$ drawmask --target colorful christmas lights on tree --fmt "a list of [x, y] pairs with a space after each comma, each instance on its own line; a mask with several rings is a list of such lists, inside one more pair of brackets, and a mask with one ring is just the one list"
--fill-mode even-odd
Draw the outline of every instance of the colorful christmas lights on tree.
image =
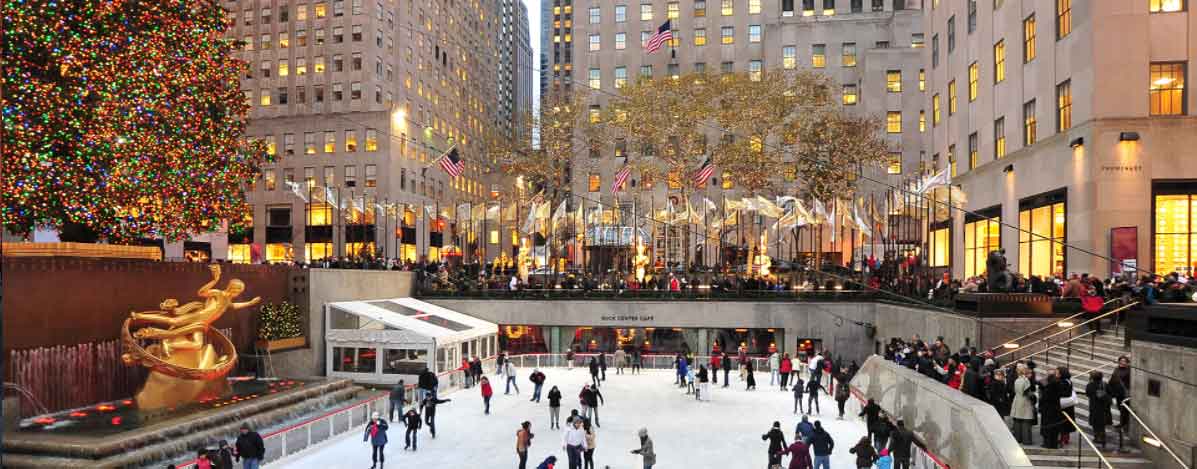
[[249, 107], [239, 88], [239, 76], [246, 64], [234, 55], [238, 43], [225, 37], [226, 11], [214, 0], [5, 0], [3, 24], [3, 173], [0, 188], [4, 201], [0, 216], [5, 229], [25, 235], [39, 226], [81, 225], [108, 239], [120, 242], [150, 235], [175, 240], [219, 228], [224, 220], [241, 220], [247, 211], [242, 186], [255, 176], [268, 157], [261, 145], [242, 139]]

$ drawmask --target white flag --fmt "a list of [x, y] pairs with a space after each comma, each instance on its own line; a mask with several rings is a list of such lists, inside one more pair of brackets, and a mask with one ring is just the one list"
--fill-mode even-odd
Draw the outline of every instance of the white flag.
[[931, 189], [938, 187], [945, 186], [950, 184], [950, 180], [949, 168], [946, 167], [935, 174], [926, 177], [915, 186], [914, 192], [920, 195], [924, 194]]
[[812, 201], [815, 218], [815, 222], [820, 223], [823, 221], [830, 221], [830, 217], [823, 203], [818, 200]]
[[296, 182], [290, 181], [285, 181], [285, 183], [291, 190], [294, 194], [300, 198], [306, 203], [308, 202], [308, 198], [306, 193], [300, 189], [300, 184]]
[[859, 213], [858, 207], [854, 203], [852, 216], [854, 224], [860, 229], [862, 233], [866, 236], [872, 237], [871, 230], [867, 223], [864, 222]]

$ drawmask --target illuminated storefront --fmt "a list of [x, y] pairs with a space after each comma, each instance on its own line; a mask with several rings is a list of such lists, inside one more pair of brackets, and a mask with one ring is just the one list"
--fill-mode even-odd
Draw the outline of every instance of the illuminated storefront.
[[1066, 210], [1066, 191], [1062, 189], [1057, 191], [1036, 196], [1020, 201], [1019, 222], [1019, 254], [1018, 271], [1024, 275], [1045, 277], [1065, 273], [1065, 255], [1064, 244], [1066, 240], [1065, 216]]
[[[687, 328], [665, 327], [589, 327], [504, 325], [499, 328], [500, 349], [513, 354], [536, 353], [563, 353], [570, 350], [587, 353], [600, 351], [611, 353], [618, 349], [628, 351], [637, 350], [645, 354], [662, 354], [687, 353], [704, 354], [727, 351], [734, 354], [743, 345], [751, 356], [764, 356], [777, 351], [784, 351], [785, 335], [783, 329], [763, 328]], [[787, 352], [796, 353], [802, 345], [809, 348], [818, 344], [819, 340], [805, 339], [805, 344], [796, 344]]]
[[986, 274], [986, 261], [989, 253], [1000, 248], [1001, 221], [1000, 217], [1001, 207], [997, 206], [965, 215], [964, 236], [964, 277], [968, 278]]
[[1174, 272], [1191, 275], [1197, 265], [1197, 205], [1197, 182], [1157, 183], [1154, 191], [1154, 214], [1153, 233], [1154, 271], [1163, 274]]
[[246, 264], [252, 262], [252, 249], [250, 244], [228, 244], [228, 261], [234, 263], [239, 263]]
[[930, 233], [929, 240], [929, 255], [928, 262], [930, 267], [948, 267], [951, 256], [951, 231], [950, 226], [944, 226], [942, 227], [933, 227]]

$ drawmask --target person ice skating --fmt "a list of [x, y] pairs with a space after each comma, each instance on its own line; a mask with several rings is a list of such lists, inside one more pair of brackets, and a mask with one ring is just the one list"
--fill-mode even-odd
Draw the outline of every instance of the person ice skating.
[[219, 440], [218, 444], [218, 448], [212, 458], [213, 460], [213, 467], [220, 469], [233, 469], [234, 465], [234, 452], [226, 440]]
[[791, 358], [791, 375], [790, 380], [791, 386], [799, 379], [800, 373], [803, 366], [798, 357], [796, 356]]
[[721, 356], [716, 351], [712, 351], [709, 362], [710, 369], [712, 382], [717, 385], [718, 383], [718, 371], [721, 367]]
[[696, 386], [696, 373], [694, 367], [688, 367], [686, 376], [687, 394], [697, 394]]
[[887, 447], [890, 438], [891, 438], [894, 428], [885, 412], [883, 411], [873, 427], [872, 425], [869, 429], [872, 434], [872, 439], [875, 449], [879, 452]]
[[869, 440], [868, 436], [863, 436], [855, 446], [850, 449], [850, 453], [855, 454], [856, 458], [855, 464], [858, 469], [867, 469], [871, 468], [878, 457], [874, 448]]
[[554, 456], [550, 455], [539, 465], [535, 469], [553, 469], [558, 459]]
[[389, 394], [389, 399], [388, 420], [394, 422], [396, 412], [401, 420], [403, 416], [403, 408], [406, 403], [404, 380], [399, 380], [397, 384], [391, 390]]
[[534, 389], [532, 397], [529, 401], [536, 402], [540, 402], [541, 396], [541, 391], [546, 378], [544, 374], [535, 368], [529, 378], [534, 385]]
[[792, 369], [791, 360], [789, 354], [787, 353], [781, 357], [779, 364], [779, 374], [780, 388], [783, 392], [788, 389], [789, 380]]
[[795, 432], [802, 441], [809, 443], [814, 434], [814, 425], [809, 421], [807, 416], [803, 415], [800, 422], [796, 426]]
[[512, 388], [514, 387], [518, 396], [519, 392], [516, 375], [516, 369], [510, 360], [506, 360], [503, 366], [503, 373], [506, 377], [505, 395], [509, 395]]
[[702, 401], [705, 397], [708, 401], [710, 398], [710, 392], [708, 371], [705, 365], [700, 365], [698, 375], [697, 373], [698, 386], [695, 393], [696, 400]]
[[783, 433], [780, 428], [780, 422], [774, 421], [771, 429], [761, 436], [761, 440], [769, 440], [769, 445], [767, 450], [768, 462], [767, 468], [770, 469], [780, 468], [781, 462], [782, 452], [788, 446], [785, 441]]
[[599, 420], [599, 416], [597, 408], [600, 404], [605, 404], [602, 394], [597, 387], [585, 386], [579, 395], [583, 409], [583, 416], [588, 420], [593, 419], [596, 426], [601, 427]]
[[686, 387], [686, 379], [688, 372], [688, 362], [684, 355], [678, 353], [675, 358], [675, 364], [676, 376], [675, 383], [680, 387]]
[[876, 469], [892, 469], [893, 459], [890, 454], [888, 449], [881, 449], [879, 452], [879, 458], [874, 462]]
[[435, 374], [431, 372], [428, 368], [426, 368], [418, 375], [417, 393], [416, 400], [422, 403], [428, 395], [435, 395], [438, 384], [438, 379]]
[[600, 351], [598, 355], [598, 363], [601, 374], [601, 380], [604, 381], [606, 380], [607, 360], [604, 352]]
[[598, 363], [595, 357], [591, 357], [588, 363], [588, 367], [592, 380], [592, 385], [596, 387], [599, 385], [599, 368]]
[[780, 377], [779, 369], [780, 363], [780, 355], [775, 351], [768, 357], [768, 362], [770, 374], [770, 381], [769, 386], [777, 385], [776, 384]]
[[806, 382], [806, 387], [808, 399], [806, 411], [806, 415], [811, 415], [812, 411], [816, 414], [822, 413], [819, 407], [819, 394], [822, 389], [817, 380], [812, 377]]
[[566, 352], [566, 357], [567, 370], [572, 370], [574, 366], [575, 354], [572, 349]]
[[559, 417], [560, 413], [560, 407], [562, 395], [557, 386], [553, 386], [548, 393], [550, 420], [550, 428], [560, 429]]
[[435, 421], [436, 405], [448, 402], [452, 399], [439, 399], [431, 395], [423, 399], [425, 400], [420, 404], [424, 414], [425, 424], [430, 430], [431, 437], [435, 439], [436, 435]]
[[474, 382], [473, 380], [473, 376], [470, 370], [470, 362], [468, 357], [463, 357], [461, 362], [461, 366], [457, 368], [463, 372], [464, 378], [463, 388], [468, 389], [473, 386]]
[[746, 367], [750, 360], [747, 355], [747, 350], [745, 346], [741, 345], [738, 350], [737, 361], [739, 369], [739, 377], [742, 382], [746, 379]]
[[815, 421], [814, 426], [814, 431], [811, 437], [810, 445], [812, 446], [814, 455], [814, 469], [831, 469], [830, 462], [830, 456], [834, 448], [834, 441], [831, 436], [822, 426], [821, 421]]
[[563, 434], [562, 447], [566, 451], [569, 465], [569, 469], [582, 469], [582, 455], [586, 448], [586, 435], [583, 426], [583, 419], [577, 418], [572, 420]]
[[912, 452], [911, 447], [912, 444], [917, 445], [919, 444], [914, 434], [910, 430], [906, 429], [903, 418], [896, 421], [896, 428], [892, 431], [889, 446], [889, 450], [893, 459], [894, 469], [910, 469], [910, 461]]
[[496, 375], [499, 376], [503, 375], [506, 371], [505, 365], [508, 361], [507, 358], [506, 353], [500, 352], [496, 359]]
[[519, 463], [518, 469], [526, 469], [528, 447], [531, 445], [534, 436], [531, 431], [531, 423], [528, 421], [523, 421], [516, 435], [516, 450]]
[[257, 432], [253, 431], [244, 423], [240, 428], [240, 434], [234, 444], [234, 455], [238, 461], [242, 461], [242, 469], [258, 469], [265, 454], [264, 442], [261, 436]]
[[631, 364], [633, 374], [639, 374], [642, 364], [642, 356], [640, 350], [633, 350], [632, 355], [632, 366]]
[[594, 429], [588, 420], [583, 420], [583, 428], [586, 433], [586, 448], [583, 454], [584, 469], [594, 469], [594, 455], [596, 440], [595, 442], [596, 436]]
[[653, 448], [653, 443], [646, 428], [642, 428], [637, 432], [640, 440], [640, 447], [631, 451], [632, 454], [637, 454], [641, 456], [644, 469], [651, 469], [656, 463], [656, 455]]
[[422, 424], [422, 420], [420, 415], [417, 411], [415, 407], [411, 407], [404, 415], [402, 421], [406, 427], [404, 440], [405, 442], [404, 450], [410, 449], [413, 451], [417, 450], [418, 431]]
[[881, 409], [874, 399], [870, 398], [862, 409], [858, 415], [858, 417], [865, 417], [867, 433], [867, 437], [871, 439], [873, 438], [873, 430], [880, 417]]
[[744, 368], [745, 372], [746, 390], [755, 390], [756, 384], [754, 374], [754, 367], [751, 359], [745, 363]]
[[792, 390], [794, 401], [793, 413], [798, 414], [803, 411], [803, 396], [805, 389], [805, 383], [795, 374], [792, 386]]
[[821, 384], [821, 376], [824, 366], [824, 358], [820, 352], [815, 352], [815, 355], [808, 361], [810, 376], [808, 377], [808, 381], [814, 381]]
[[730, 381], [729, 377], [730, 371], [732, 367], [732, 361], [730, 357], [727, 353], [723, 353], [721, 360], [721, 366], [723, 370], [725, 376], [723, 387], [729, 387]]
[[623, 371], [626, 365], [627, 355], [623, 348], [618, 348], [615, 352], [613, 358], [615, 363], [616, 369], [616, 374], [623, 374]]
[[480, 386], [481, 394], [484, 404], [484, 414], [489, 415], [490, 401], [493, 394], [493, 390], [488, 378], [484, 376], [480, 380]]
[[[837, 403], [839, 413], [838, 414], [838, 419], [843, 420], [844, 418], [846, 402], [851, 395], [849, 386], [848, 386], [841, 381], [835, 384], [835, 399]], [[845, 376], [841, 374], [840, 376]]]
[[484, 374], [482, 363], [481, 359], [475, 355], [472, 360], [470, 367], [470, 371], [473, 376], [474, 383], [477, 383]]
[[196, 469], [212, 469], [212, 461], [209, 456], [209, 451], [206, 449], [200, 449], [197, 453], [196, 465]]
[[363, 442], [369, 442], [372, 447], [372, 464], [371, 469], [378, 467], [382, 467], [385, 463], [384, 449], [387, 442], [387, 430], [389, 426], [386, 419], [381, 418], [378, 412], [372, 412], [370, 423], [366, 426], [363, 438]]
[[791, 457], [788, 467], [790, 469], [811, 469], [812, 463], [809, 446], [802, 438], [796, 435], [795, 440], [786, 448], [782, 452], [783, 455], [790, 455]]

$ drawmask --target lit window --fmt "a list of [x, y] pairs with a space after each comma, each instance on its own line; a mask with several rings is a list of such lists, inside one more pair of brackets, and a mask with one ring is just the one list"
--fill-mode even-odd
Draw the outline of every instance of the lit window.
[[814, 8], [815, 0], [803, 0], [803, 9], [802, 16], [807, 17], [814, 16], [815, 12]]
[[324, 131], [324, 144], [323, 153], [334, 153], [336, 150], [336, 139], [334, 131]]
[[694, 30], [694, 46], [702, 46], [706, 44], [706, 30], [703, 28], [699, 28]]
[[957, 176], [957, 165], [956, 148], [955, 144], [950, 144], [948, 147], [948, 161], [950, 170], [949, 171], [951, 177], [954, 178]]
[[1023, 20], [1024, 33], [1023, 37], [1024, 43], [1024, 63], [1030, 62], [1032, 60], [1036, 57], [1036, 23], [1034, 15], [1032, 15]]
[[784, 69], [795, 69], [797, 65], [796, 46], [784, 46], [783, 49], [783, 54], [782, 63]]
[[920, 69], [918, 76], [918, 88], [920, 92], [925, 91], [925, 73], [924, 69]]
[[313, 69], [314, 73], [325, 73], [325, 64], [323, 56], [316, 56], [313, 61]]
[[1028, 146], [1033, 145], [1036, 141], [1037, 125], [1037, 121], [1035, 113], [1035, 100], [1033, 99], [1024, 104], [1023, 108], [1024, 120], [1024, 146]]
[[965, 278], [970, 278], [985, 274], [987, 269], [986, 264], [988, 254], [1001, 248], [1000, 238], [1001, 226], [1000, 217], [982, 218], [976, 221], [969, 222], [964, 225]]
[[748, 0], [748, 6], [749, 14], [757, 14], [761, 13], [761, 0]]
[[950, 244], [950, 227], [931, 230], [929, 234], [929, 247], [930, 255], [928, 259], [928, 265], [931, 267], [946, 267], [949, 265], [951, 245]]
[[933, 125], [939, 125], [941, 118], [941, 114], [940, 97], [938, 93], [934, 95], [932, 100], [933, 108], [932, 119]]
[[1004, 117], [1000, 117], [994, 121], [994, 159], [1000, 159], [1004, 157], [1006, 152], [1006, 139], [1004, 131]]
[[757, 43], [761, 42], [761, 25], [749, 25], [749, 39], [750, 43]]
[[975, 62], [969, 65], [968, 71], [969, 81], [968, 98], [970, 102], [975, 101], [978, 93], [978, 86], [979, 72], [977, 63]]
[[600, 122], [601, 118], [601, 107], [598, 105], [591, 105], [589, 109], [588, 118], [590, 123], [596, 123]]
[[288, 33], [284, 31], [278, 34], [278, 40], [279, 48], [288, 48], [290, 42]]
[[762, 77], [763, 63], [761, 60], [753, 60], [749, 62], [749, 76], [752, 81], [760, 81]]
[[622, 32], [615, 33], [615, 50], [624, 50], [626, 47], [626, 33]]
[[667, 73], [670, 78], [676, 80], [680, 78], [680, 66], [677, 64], [667, 64]]
[[1149, 0], [1149, 10], [1151, 13], [1174, 12], [1183, 11], [1185, 8], [1185, 0]]
[[595, 193], [601, 191], [601, 176], [597, 173], [590, 173], [588, 181], [588, 192]]
[[855, 67], [857, 63], [856, 43], [843, 43], [842, 48], [842, 67]]
[[601, 36], [598, 34], [590, 34], [589, 37], [589, 51], [599, 51], [601, 48]]
[[309, 155], [316, 154], [316, 147], [315, 132], [305, 132], [304, 137], [304, 153]]
[[733, 16], [734, 12], [733, 0], [721, 0], [721, 12], [722, 16]]
[[1004, 40], [999, 40], [994, 46], [994, 84], [1004, 81], [1005, 77], [1005, 59], [1006, 57]]
[[721, 189], [734, 189], [734, 184], [731, 173], [724, 170], [721, 175], [722, 179], [721, 184]]
[[259, 101], [260, 106], [271, 106], [271, 94], [270, 90], [266, 89], [262, 89], [260, 93], [260, 103]]
[[978, 134], [975, 132], [969, 135], [969, 170], [975, 169], [979, 165], [978, 156]]
[[898, 175], [902, 174], [902, 156], [900, 152], [890, 152], [888, 156], [887, 173], [891, 175]]
[[900, 93], [902, 90], [902, 74], [900, 70], [890, 70], [886, 72], [887, 86], [887, 91], [890, 93]]
[[627, 81], [627, 70], [625, 66], [619, 66], [614, 69], [614, 84], [615, 88], [621, 88], [626, 85]]
[[693, 15], [695, 17], [706, 17], [706, 2], [703, 0], [694, 0]]
[[731, 26], [725, 26], [721, 28], [721, 44], [734, 44], [734, 28]]
[[1066, 229], [1064, 201], [1019, 209], [1019, 272], [1025, 275], [1045, 277], [1065, 273], [1064, 242]]
[[345, 152], [357, 152], [357, 135], [355, 130], [345, 130]]
[[289, 75], [289, 64], [286, 59], [283, 59], [278, 62], [278, 77], [285, 77]]
[[1155, 195], [1155, 209], [1153, 229], [1155, 250], [1154, 257], [1155, 263], [1154, 268], [1159, 272], [1191, 272], [1197, 258], [1197, 209], [1197, 197], [1191, 193]]
[[368, 152], [374, 152], [378, 150], [378, 141], [377, 130], [373, 129], [367, 129], [365, 136], [365, 150]]
[[913, 48], [921, 48], [925, 47], [925, 37], [923, 33], [912, 33], [911, 46]]
[[653, 18], [653, 4], [640, 4], [640, 21], [651, 21]]
[[888, 111], [887, 113], [886, 126], [887, 132], [892, 134], [901, 133], [902, 129], [902, 116], [900, 111]]
[[826, 48], [825, 44], [812, 44], [812, 66], [815, 68], [824, 68], [826, 64]]
[[925, 132], [926, 128], [926, 115], [925, 110], [919, 110], [919, 132]]
[[601, 83], [600, 68], [590, 68], [588, 72], [588, 82], [589, 86], [593, 89], [597, 89], [601, 88]]
[[1070, 80], [1066, 80], [1056, 86], [1057, 110], [1057, 131], [1060, 132], [1071, 128], [1071, 111], [1072, 101]]
[[1169, 63], [1151, 63], [1150, 68], [1150, 83], [1149, 90], [1151, 115], [1184, 115], [1186, 111], [1185, 101], [1186, 99], [1185, 86], [1186, 62], [1171, 62]]
[[842, 94], [842, 104], [847, 105], [855, 105], [858, 101], [858, 88], [856, 84], [844, 84]]
[[301, 76], [306, 75], [307, 71], [306, 59], [301, 57], [296, 59], [296, 64], [295, 71], [297, 76]]
[[954, 114], [957, 110], [957, 103], [956, 84], [955, 80], [951, 80], [948, 84], [948, 115], [950, 116]]
[[1072, 28], [1071, 13], [1071, 0], [1056, 0], [1056, 38], [1061, 39], [1070, 34]]
[[667, 18], [673, 20], [680, 19], [680, 4], [676, 1], [672, 1], [667, 4]]

